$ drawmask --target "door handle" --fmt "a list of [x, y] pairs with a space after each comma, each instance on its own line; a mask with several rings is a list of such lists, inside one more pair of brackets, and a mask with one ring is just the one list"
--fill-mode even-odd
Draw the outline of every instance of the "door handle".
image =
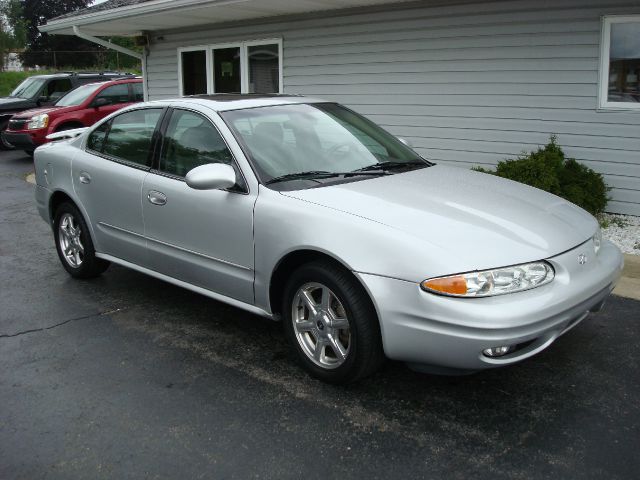
[[167, 199], [166, 195], [161, 192], [153, 190], [152, 190], [148, 192], [148, 198], [149, 202], [155, 205], [165, 205], [167, 201]]
[[91, 182], [91, 178], [89, 174], [87, 172], [83, 171], [79, 173], [79, 181], [84, 184], [88, 184]]

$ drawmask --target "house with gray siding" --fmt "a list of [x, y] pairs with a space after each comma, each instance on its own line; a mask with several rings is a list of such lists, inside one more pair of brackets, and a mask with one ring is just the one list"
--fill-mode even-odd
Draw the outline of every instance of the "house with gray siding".
[[200, 93], [243, 92], [302, 94], [339, 102], [373, 119], [392, 133], [408, 139], [420, 154], [436, 162], [467, 168], [476, 165], [485, 167], [545, 144], [554, 133], [567, 154], [603, 174], [611, 190], [608, 211], [640, 216], [640, 0], [429, 0], [425, 1], [361, 0], [110, 0], [101, 4], [50, 21], [39, 29], [50, 34], [73, 34], [98, 41], [104, 36], [118, 35], [137, 36], [145, 47], [142, 59], [146, 98], [152, 100]]

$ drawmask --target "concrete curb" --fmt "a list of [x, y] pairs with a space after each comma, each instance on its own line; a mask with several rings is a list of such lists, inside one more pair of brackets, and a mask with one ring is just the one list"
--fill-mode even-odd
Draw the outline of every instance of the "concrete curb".
[[625, 254], [624, 257], [625, 264], [622, 276], [619, 282], [613, 292], [613, 294], [624, 297], [633, 299], [640, 300], [640, 255], [635, 255]]

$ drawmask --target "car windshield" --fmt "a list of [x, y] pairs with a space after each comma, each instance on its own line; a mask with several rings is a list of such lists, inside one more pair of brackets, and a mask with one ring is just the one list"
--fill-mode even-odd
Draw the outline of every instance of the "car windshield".
[[38, 95], [47, 80], [43, 78], [27, 78], [16, 87], [10, 95], [11, 97], [28, 98], [32, 98]]
[[268, 184], [304, 179], [316, 179], [341, 177], [350, 181], [377, 174], [389, 174], [392, 170], [405, 171], [409, 169], [421, 168], [431, 165], [415, 152], [395, 137], [364, 117], [340, 105], [331, 103], [317, 103], [270, 106], [222, 112], [221, 115], [244, 145], [262, 182]]
[[81, 104], [90, 96], [104, 84], [99, 83], [95, 84], [88, 84], [77, 88], [71, 91], [61, 98], [54, 104], [57, 106], [61, 106], [65, 107], [72, 106], [76, 106]]

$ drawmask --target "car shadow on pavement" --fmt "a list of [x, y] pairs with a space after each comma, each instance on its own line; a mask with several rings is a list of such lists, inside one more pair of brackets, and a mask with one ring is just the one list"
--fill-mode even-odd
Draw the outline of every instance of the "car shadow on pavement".
[[[334, 410], [353, 426], [368, 431], [393, 432], [425, 446], [437, 441], [441, 448], [472, 445], [492, 455], [493, 461], [502, 456], [524, 455], [513, 451], [525, 446], [538, 447], [546, 462], [580, 462], [584, 453], [576, 453], [575, 442], [591, 443], [598, 437], [605, 442], [615, 435], [613, 428], [627, 415], [638, 415], [638, 407], [628, 408], [627, 398], [638, 398], [638, 360], [638, 349], [634, 340], [640, 332], [637, 322], [630, 322], [639, 309], [638, 302], [613, 296], [602, 313], [593, 315], [538, 356], [514, 366], [455, 377], [418, 374], [399, 363], [390, 361], [375, 375], [354, 385], [340, 387], [324, 384], [307, 376], [297, 364], [287, 345], [279, 324], [126, 269], [114, 266], [101, 278], [83, 285], [97, 295], [106, 294], [121, 301], [110, 306], [112, 319], [117, 326], [145, 334], [162, 347], [182, 350], [271, 386], [283, 393], [317, 406]], [[610, 462], [615, 457], [594, 450], [594, 455]], [[627, 412], [617, 419], [611, 415], [622, 410]]]

